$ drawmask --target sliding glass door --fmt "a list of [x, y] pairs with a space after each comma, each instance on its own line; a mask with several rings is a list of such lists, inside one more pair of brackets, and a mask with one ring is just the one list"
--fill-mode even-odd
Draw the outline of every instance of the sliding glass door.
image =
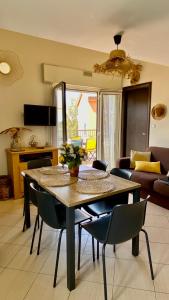
[[67, 141], [66, 119], [66, 86], [65, 82], [60, 82], [59, 84], [54, 87], [53, 94], [53, 105], [56, 106], [56, 125], [57, 126], [53, 127], [52, 138], [53, 142], [53, 146], [57, 147], [61, 147], [61, 145]]
[[115, 162], [120, 156], [121, 121], [121, 93], [102, 91], [100, 93], [94, 92], [74, 90], [66, 90], [66, 84], [61, 81], [54, 89], [54, 96], [53, 103], [56, 107], [56, 125], [53, 129], [53, 145], [60, 148], [62, 144], [66, 142], [81, 146], [85, 148], [87, 153], [87, 159], [86, 164], [92, 164], [92, 161], [96, 159], [107, 160], [109, 169], [115, 167]]

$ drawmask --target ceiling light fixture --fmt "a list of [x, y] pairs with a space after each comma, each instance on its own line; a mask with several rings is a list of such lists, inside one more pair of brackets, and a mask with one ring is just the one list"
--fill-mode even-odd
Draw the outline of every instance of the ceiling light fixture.
[[121, 41], [122, 33], [118, 34], [114, 36], [114, 41], [117, 46], [117, 50], [112, 50], [110, 53], [109, 59], [105, 62], [99, 65], [100, 64], [95, 64], [94, 67], [94, 72], [98, 73], [102, 73], [108, 75], [119, 75], [123, 77], [124, 78], [130, 79], [131, 84], [134, 84], [138, 82], [140, 78], [140, 72], [142, 69], [142, 65], [140, 64], [135, 64], [130, 57], [126, 56], [126, 54], [124, 50], [118, 49], [118, 45], [119, 45]]

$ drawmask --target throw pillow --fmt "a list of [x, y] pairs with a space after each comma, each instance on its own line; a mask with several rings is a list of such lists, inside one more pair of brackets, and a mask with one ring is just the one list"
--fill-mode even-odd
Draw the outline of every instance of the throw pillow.
[[151, 154], [151, 152], [143, 152], [139, 151], [131, 150], [130, 155], [130, 167], [133, 168], [135, 167], [135, 161], [146, 161], [150, 162]]
[[156, 162], [139, 161], [138, 161], [136, 161], [135, 164], [135, 170], [138, 171], [142, 171], [156, 173], [161, 173], [160, 166], [160, 161]]

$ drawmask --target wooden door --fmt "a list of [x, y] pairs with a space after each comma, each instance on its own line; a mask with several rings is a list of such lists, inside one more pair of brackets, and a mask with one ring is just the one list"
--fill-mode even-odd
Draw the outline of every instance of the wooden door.
[[122, 112], [123, 110], [122, 119], [122, 156], [130, 156], [130, 149], [141, 151], [145, 151], [149, 144], [149, 129], [150, 115], [151, 93], [151, 82], [142, 84], [123, 88], [123, 97]]

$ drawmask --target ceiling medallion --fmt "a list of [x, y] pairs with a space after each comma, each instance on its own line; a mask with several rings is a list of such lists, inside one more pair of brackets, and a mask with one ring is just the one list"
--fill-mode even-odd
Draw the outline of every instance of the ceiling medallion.
[[142, 69], [142, 65], [140, 64], [135, 64], [130, 57], [126, 56], [126, 54], [124, 50], [118, 49], [118, 45], [120, 44], [122, 34], [118, 34], [114, 36], [114, 41], [117, 46], [117, 49], [111, 51], [110, 54], [109, 59], [105, 62], [99, 65], [100, 64], [95, 64], [94, 67], [94, 72], [98, 73], [102, 73], [108, 75], [118, 75], [123, 77], [124, 78], [130, 79], [131, 84], [134, 84], [138, 82], [140, 78], [140, 72]]

